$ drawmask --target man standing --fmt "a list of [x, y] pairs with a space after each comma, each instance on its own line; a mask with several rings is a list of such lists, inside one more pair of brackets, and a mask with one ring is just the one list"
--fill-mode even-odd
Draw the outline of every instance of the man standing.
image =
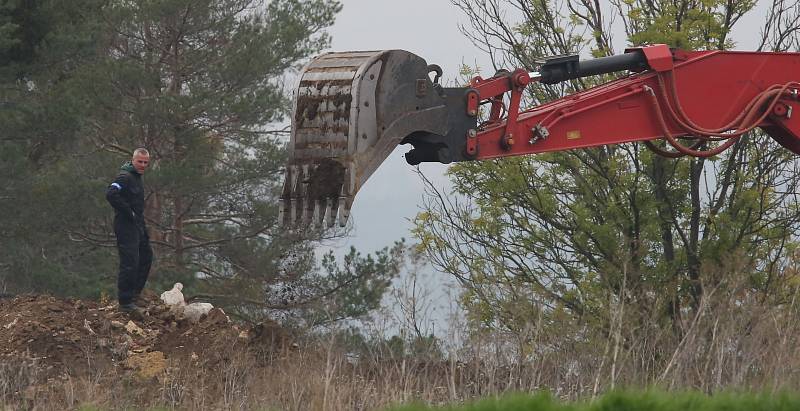
[[150, 162], [149, 152], [144, 148], [136, 148], [131, 161], [124, 164], [115, 180], [107, 187], [106, 198], [115, 210], [114, 226], [119, 256], [118, 291], [118, 298], [120, 310], [128, 312], [137, 310], [136, 301], [143, 289], [147, 280], [152, 261], [152, 253], [144, 218], [144, 190], [142, 177]]

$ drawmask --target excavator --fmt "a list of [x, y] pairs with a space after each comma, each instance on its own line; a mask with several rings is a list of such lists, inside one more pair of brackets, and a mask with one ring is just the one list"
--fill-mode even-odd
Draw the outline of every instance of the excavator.
[[[442, 68], [404, 50], [326, 53], [311, 60], [301, 72], [292, 119], [290, 153], [280, 204], [280, 220], [283, 225], [315, 227], [346, 225], [355, 196], [370, 176], [400, 143], [413, 147], [404, 155], [407, 163], [473, 161], [640, 141], [657, 154], [675, 159], [682, 156], [711, 157], [732, 146], [745, 134], [758, 127], [784, 147], [800, 155], [800, 111], [800, 61], [800, 53], [782, 52], [711, 51], [685, 51], [660, 44], [626, 49], [623, 54], [582, 61], [576, 54], [543, 59], [534, 73], [526, 69], [502, 70], [490, 78], [474, 77], [466, 87], [445, 87], [440, 84]], [[619, 72], [628, 72], [616, 80], [527, 109], [520, 108], [526, 88], [534, 82], [551, 85], [577, 78]]]

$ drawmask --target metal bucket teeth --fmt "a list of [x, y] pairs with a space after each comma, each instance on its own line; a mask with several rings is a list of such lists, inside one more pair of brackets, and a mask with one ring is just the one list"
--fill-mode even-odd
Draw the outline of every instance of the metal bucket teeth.
[[280, 223], [297, 226], [322, 228], [327, 217], [327, 227], [332, 227], [337, 219], [337, 213], [341, 225], [346, 224], [349, 206], [344, 214], [339, 213], [342, 196], [350, 197], [351, 201], [344, 204], [351, 204], [354, 193], [350, 193], [350, 183], [345, 184], [345, 179], [349, 176], [344, 167], [336, 161], [331, 159], [315, 160], [315, 164], [291, 165], [286, 168], [286, 174], [283, 192], [280, 201], [281, 208]]
[[333, 227], [337, 220], [342, 227], [346, 225], [355, 196], [365, 182], [404, 137], [418, 130], [443, 134], [447, 129], [447, 118], [435, 114], [444, 112], [443, 100], [435, 92], [429, 79], [427, 63], [419, 57], [401, 50], [329, 53], [313, 59], [302, 71], [295, 97], [290, 146], [290, 158], [286, 170], [286, 181], [281, 195], [280, 220], [283, 224], [312, 228]]
[[336, 221], [336, 216], [338, 212], [338, 208], [339, 198], [331, 198], [327, 200], [326, 209], [326, 214], [328, 217], [327, 223], [327, 227], [329, 228], [333, 227]]

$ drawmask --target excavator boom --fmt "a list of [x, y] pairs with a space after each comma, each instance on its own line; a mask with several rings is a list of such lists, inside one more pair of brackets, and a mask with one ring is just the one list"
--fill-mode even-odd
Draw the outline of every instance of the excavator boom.
[[[659, 154], [669, 157], [717, 155], [757, 126], [786, 148], [800, 155], [800, 117], [792, 114], [800, 108], [800, 53], [674, 50], [663, 45], [627, 49], [625, 54], [584, 61], [572, 55], [546, 59], [534, 74], [522, 69], [499, 72], [489, 79], [473, 78], [468, 87], [442, 87], [438, 82], [441, 69], [408, 52], [397, 50], [366, 52], [329, 53], [313, 59], [303, 70], [296, 96], [290, 147], [291, 151], [281, 202], [281, 222], [293, 225], [316, 226], [346, 223], [355, 195], [368, 178], [399, 143], [414, 147], [406, 154], [407, 163], [470, 161], [640, 141]], [[633, 72], [626, 77], [522, 111], [520, 107], [526, 87], [537, 81], [545, 84], [625, 70]]]

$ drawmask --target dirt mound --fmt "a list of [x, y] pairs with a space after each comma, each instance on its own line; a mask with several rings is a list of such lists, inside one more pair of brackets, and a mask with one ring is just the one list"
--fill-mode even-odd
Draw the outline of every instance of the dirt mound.
[[272, 327], [272, 334], [278, 332], [279, 338], [263, 338], [263, 326], [252, 328], [235, 324], [218, 308], [213, 309], [196, 323], [192, 323], [151, 294], [144, 297], [143, 312], [131, 314], [119, 312], [116, 305], [101, 305], [94, 302], [70, 299], [62, 299], [41, 295], [32, 295], [0, 300], [0, 362], [9, 362], [19, 358], [31, 359], [37, 362], [44, 378], [49, 379], [65, 376], [80, 377], [110, 371], [128, 373], [147, 379], [159, 379], [169, 367], [188, 365], [195, 367], [214, 367], [229, 360], [238, 347], [248, 350], [254, 348], [263, 349], [265, 343], [280, 345], [288, 342], [286, 333], [281, 334], [279, 328]]

